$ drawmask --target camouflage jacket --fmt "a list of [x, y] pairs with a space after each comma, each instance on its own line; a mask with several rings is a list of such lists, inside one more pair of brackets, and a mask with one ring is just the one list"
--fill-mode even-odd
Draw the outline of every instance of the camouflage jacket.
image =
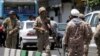
[[77, 44], [81, 45], [82, 44], [87, 43], [87, 41], [86, 43], [87, 39], [91, 39], [88, 37], [90, 36], [89, 33], [91, 31], [87, 30], [90, 28], [87, 28], [88, 25], [80, 19], [75, 19], [75, 18], [71, 20], [67, 25], [64, 37], [63, 36], [64, 40], [64, 43], [68, 45], [69, 46], [73, 46]]
[[91, 27], [88, 23], [83, 21], [86, 25], [87, 33], [87, 37], [84, 42], [84, 44], [90, 44], [90, 42], [93, 36], [93, 33]]
[[[42, 28], [41, 27], [45, 29], [46, 32], [47, 30], [49, 33], [49, 29], [47, 24], [50, 24], [50, 21], [47, 17], [46, 19], [47, 21], [46, 22], [42, 20], [40, 16], [39, 15], [36, 19], [36, 20], [34, 24], [35, 28], [36, 27]], [[45, 31], [38, 30], [35, 31], [38, 33], [43, 33]]]
[[3, 23], [4, 27], [6, 32], [8, 33], [10, 31], [14, 31], [15, 34], [17, 32], [19, 27], [18, 24], [18, 20], [16, 19], [10, 19], [9, 17], [7, 18], [3, 21]]

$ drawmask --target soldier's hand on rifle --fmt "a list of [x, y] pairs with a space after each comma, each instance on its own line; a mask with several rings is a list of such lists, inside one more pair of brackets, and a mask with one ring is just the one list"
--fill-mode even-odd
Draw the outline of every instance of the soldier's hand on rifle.
[[34, 27], [34, 29], [42, 31], [46, 30], [42, 27]]
[[12, 29], [11, 31], [9, 31], [10, 36], [13, 32]]
[[45, 30], [42, 26], [40, 29], [41, 31], [45, 31]]

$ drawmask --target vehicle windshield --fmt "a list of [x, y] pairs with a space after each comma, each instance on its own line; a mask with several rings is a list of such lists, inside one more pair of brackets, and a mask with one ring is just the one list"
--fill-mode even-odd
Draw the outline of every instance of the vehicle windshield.
[[85, 21], [89, 23], [89, 22], [91, 15], [91, 14], [85, 16]]
[[66, 25], [67, 24], [58, 24], [58, 31], [65, 31]]
[[33, 23], [35, 22], [27, 22], [26, 25], [26, 29], [33, 28]]
[[97, 26], [99, 23], [98, 13], [95, 13], [93, 16], [93, 17], [90, 24], [91, 24], [92, 27], [97, 27]]

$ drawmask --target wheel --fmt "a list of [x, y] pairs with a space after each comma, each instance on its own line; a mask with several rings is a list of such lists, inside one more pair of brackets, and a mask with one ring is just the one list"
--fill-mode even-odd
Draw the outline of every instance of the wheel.
[[17, 35], [17, 41], [16, 48], [19, 49], [20, 41], [19, 42], [20, 38], [19, 40], [19, 35]]
[[56, 40], [58, 40], [57, 43], [56, 43], [58, 48], [62, 48], [62, 38], [60, 37]]
[[26, 44], [22, 43], [21, 44], [21, 49], [24, 50], [26, 49]]
[[62, 38], [60, 38], [60, 40], [59, 47], [62, 48]]
[[51, 43], [51, 50], [54, 50], [55, 44], [53, 43]]
[[22, 37], [19, 38], [19, 43], [17, 44], [21, 45]]
[[25, 50], [26, 50], [27, 45], [25, 44], [24, 44], [22, 49]]

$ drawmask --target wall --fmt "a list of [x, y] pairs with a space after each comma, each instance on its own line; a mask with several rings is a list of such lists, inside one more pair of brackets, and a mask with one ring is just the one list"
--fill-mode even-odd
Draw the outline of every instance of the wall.
[[66, 22], [69, 17], [72, 5], [71, 7], [71, 3], [65, 3], [63, 4], [62, 17], [62, 22]]
[[59, 17], [55, 16], [55, 12], [53, 10], [49, 12], [49, 17], [54, 17], [54, 20], [58, 22], [58, 18]]
[[[62, 15], [61, 20], [62, 22], [66, 22], [70, 14], [71, 8], [71, 6], [72, 8], [71, 3], [64, 3], [62, 8], [61, 11], [61, 17]], [[50, 17], [53, 16], [56, 22], [57, 21], [58, 23], [58, 18], [59, 17], [55, 16], [55, 12], [53, 10], [49, 12], [49, 15]]]

